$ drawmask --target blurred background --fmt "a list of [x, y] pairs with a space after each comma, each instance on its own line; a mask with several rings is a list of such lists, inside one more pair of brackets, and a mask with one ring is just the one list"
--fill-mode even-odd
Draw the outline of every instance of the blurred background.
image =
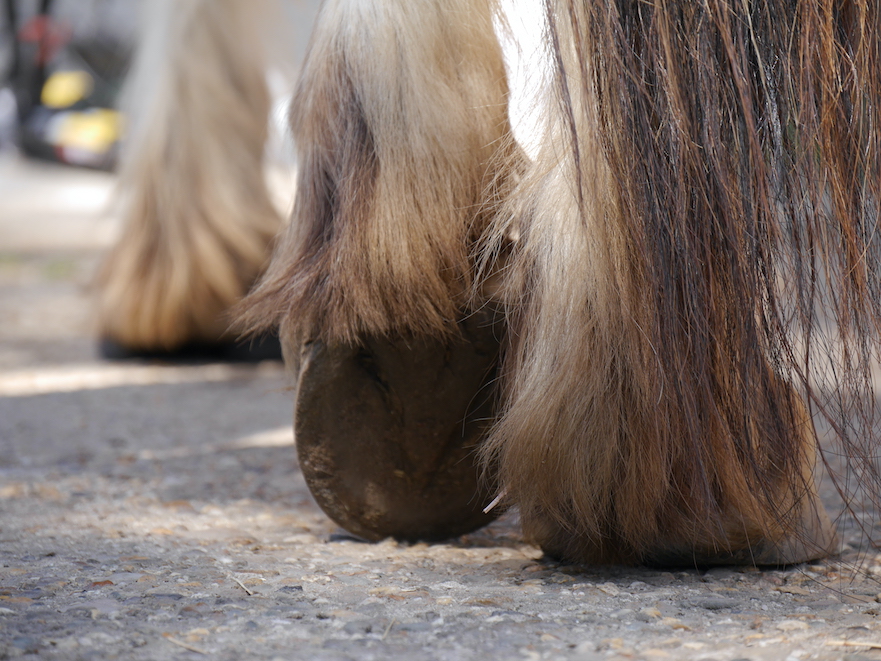
[[[113, 168], [124, 125], [123, 119], [116, 111], [150, 0], [0, 0], [0, 152], [17, 148], [26, 155], [70, 164], [109, 170]], [[287, 24], [282, 51], [274, 54], [289, 74], [302, 57], [319, 0], [286, 0], [282, 3]], [[272, 72], [267, 72], [277, 94], [284, 92]]]
[[[96, 264], [118, 234], [118, 221], [113, 212], [114, 170], [125, 136], [126, 118], [120, 107], [134, 53], [144, 31], [147, 8], [155, 8], [156, 0], [0, 0], [0, 369], [42, 363], [73, 362], [95, 358], [90, 286]], [[286, 113], [296, 68], [303, 55], [320, 0], [283, 0], [285, 23], [278, 68], [266, 71], [274, 99], [266, 168], [281, 207], [288, 206], [292, 192], [293, 149], [286, 135]]]
[[24, 155], [76, 165], [113, 169], [123, 126], [116, 107], [138, 37], [141, 0], [3, 0], [0, 35], [0, 149], [7, 151], [19, 148]]

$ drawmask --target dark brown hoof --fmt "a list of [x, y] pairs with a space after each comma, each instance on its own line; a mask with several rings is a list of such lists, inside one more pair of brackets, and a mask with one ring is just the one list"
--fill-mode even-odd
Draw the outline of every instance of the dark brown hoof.
[[476, 449], [494, 417], [494, 388], [502, 327], [490, 311], [476, 313], [460, 323], [461, 337], [448, 342], [420, 339], [364, 339], [362, 346], [328, 345], [313, 340], [302, 346], [295, 409], [295, 433], [301, 470], [319, 506], [339, 525], [364, 539], [376, 540], [391, 536], [403, 540], [439, 540], [461, 535], [489, 523], [499, 513], [484, 514], [483, 510], [494, 496], [481, 478]]

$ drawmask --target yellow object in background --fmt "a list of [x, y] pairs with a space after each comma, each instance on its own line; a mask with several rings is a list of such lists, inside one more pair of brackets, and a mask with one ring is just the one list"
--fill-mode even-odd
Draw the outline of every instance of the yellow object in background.
[[100, 154], [107, 152], [115, 141], [119, 139], [122, 129], [122, 115], [118, 111], [100, 108], [94, 108], [86, 111], [65, 113], [52, 121], [54, 125], [51, 134], [51, 142], [58, 148], [85, 150]]
[[54, 73], [46, 80], [41, 93], [41, 104], [49, 108], [54, 109], [67, 108], [84, 99], [91, 93], [94, 87], [94, 80], [89, 74], [83, 71], [63, 71]]

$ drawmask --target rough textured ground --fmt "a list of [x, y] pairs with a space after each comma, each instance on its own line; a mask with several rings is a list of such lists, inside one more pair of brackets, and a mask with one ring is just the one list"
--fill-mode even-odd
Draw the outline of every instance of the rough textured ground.
[[470, 536], [437, 545], [363, 544], [338, 531], [313, 504], [297, 467], [289, 424], [292, 405], [283, 368], [273, 363], [250, 367], [106, 364], [94, 356], [86, 287], [97, 256], [112, 234], [112, 222], [96, 220], [111, 180], [106, 175], [0, 161], [0, 658], [99, 659], [718, 659], [881, 659], [881, 626], [878, 622], [881, 562], [846, 530], [844, 559], [781, 571], [720, 568], [708, 572], [562, 566], [542, 561], [540, 552], [522, 541], [514, 515]]

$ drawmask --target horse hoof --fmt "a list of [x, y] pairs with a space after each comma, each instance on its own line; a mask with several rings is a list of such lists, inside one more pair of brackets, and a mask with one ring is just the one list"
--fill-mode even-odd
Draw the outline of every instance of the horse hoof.
[[297, 448], [301, 469], [317, 503], [331, 519], [353, 534], [372, 541], [390, 537], [408, 541], [445, 539], [464, 534], [489, 523], [499, 512], [483, 513], [493, 495], [490, 484], [482, 479], [476, 450], [494, 418], [495, 382], [503, 326], [490, 311], [478, 312], [459, 323], [460, 335], [450, 340], [365, 338], [360, 345], [328, 345], [318, 341], [306, 342], [299, 350], [299, 371], [294, 417]]

